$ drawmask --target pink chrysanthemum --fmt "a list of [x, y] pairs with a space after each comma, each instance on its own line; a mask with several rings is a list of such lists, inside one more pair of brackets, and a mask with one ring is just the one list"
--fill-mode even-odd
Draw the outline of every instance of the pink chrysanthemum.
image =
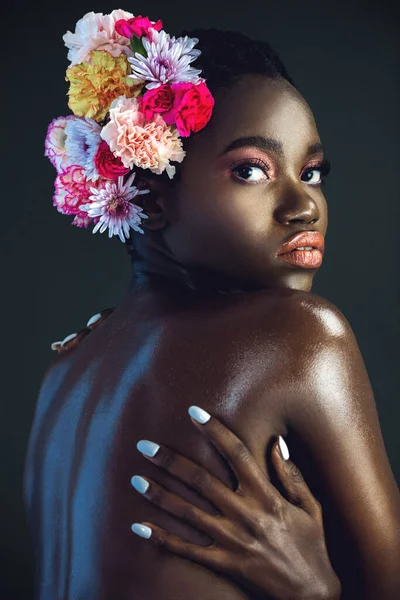
[[201, 53], [201, 51], [193, 48], [195, 44], [199, 42], [198, 38], [180, 37], [176, 39], [168, 34], [163, 30], [159, 31], [151, 30], [152, 38], [151, 42], [147, 37], [140, 38], [148, 56], [144, 56], [136, 52], [134, 58], [127, 57], [132, 66], [132, 78], [142, 80], [146, 80], [150, 82], [146, 86], [147, 89], [152, 89], [166, 83], [185, 82], [198, 83], [201, 70], [192, 68], [189, 64], [194, 61]]
[[111, 104], [110, 113], [110, 120], [101, 132], [101, 136], [109, 145], [114, 155], [120, 157], [125, 167], [130, 169], [134, 166], [145, 169], [149, 169], [156, 174], [160, 174], [165, 170], [171, 179], [175, 173], [175, 167], [169, 164], [169, 160], [181, 162], [185, 155], [179, 133], [176, 128], [169, 127], [159, 114], [154, 114], [153, 118], [149, 123], [142, 112], [140, 112], [137, 98], [128, 98], [121, 96]]
[[134, 197], [138, 195], [147, 193], [151, 190], [140, 190], [135, 186], [131, 185], [135, 177], [136, 173], [132, 173], [124, 184], [123, 177], [119, 177], [117, 182], [106, 181], [100, 188], [91, 187], [92, 194], [89, 198], [91, 202], [80, 206], [80, 209], [87, 212], [90, 217], [100, 217], [92, 233], [96, 233], [100, 228], [100, 233], [107, 229], [109, 230], [108, 237], [110, 238], [114, 235], [118, 235], [122, 242], [129, 238], [129, 232], [130, 228], [143, 234], [145, 232], [139, 226], [142, 220], [149, 218], [143, 212], [141, 207], [131, 202]]
[[129, 38], [120, 35], [115, 28], [115, 23], [119, 20], [123, 19], [127, 20], [134, 17], [132, 14], [121, 9], [117, 9], [108, 14], [90, 12], [84, 15], [76, 24], [75, 32], [68, 31], [63, 37], [65, 44], [69, 49], [68, 58], [71, 62], [71, 66], [86, 61], [90, 61], [90, 52], [93, 50], [104, 50], [109, 52], [112, 56], [116, 57], [123, 53], [131, 57], [133, 56]]

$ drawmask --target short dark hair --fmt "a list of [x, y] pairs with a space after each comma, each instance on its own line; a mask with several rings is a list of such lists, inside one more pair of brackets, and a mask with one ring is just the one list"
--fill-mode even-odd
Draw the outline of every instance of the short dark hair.
[[212, 93], [220, 87], [228, 88], [244, 74], [261, 74], [272, 79], [280, 76], [296, 87], [280, 58], [268, 42], [252, 39], [239, 31], [226, 31], [210, 28], [212, 29], [195, 29], [182, 31], [179, 35], [200, 39], [195, 48], [201, 50], [201, 54], [192, 65], [202, 70], [201, 77], [205, 77], [207, 85]]
[[[204, 78], [213, 96], [219, 88], [229, 89], [244, 74], [260, 74], [272, 79], [282, 77], [297, 89], [278, 55], [268, 42], [264, 41], [254, 40], [239, 31], [226, 31], [213, 28], [205, 29], [200, 28], [189, 30], [183, 30], [176, 37], [187, 37], [200, 39], [195, 48], [201, 50], [201, 55], [191, 64], [202, 71], [200, 77]], [[130, 237], [126, 242], [128, 254], [130, 254], [133, 263], [135, 255], [134, 238], [143, 234], [131, 230]], [[179, 164], [176, 164], [176, 173], [172, 181], [179, 179]], [[183, 146], [185, 146], [185, 138], [182, 138]], [[168, 176], [164, 173], [157, 177]]]

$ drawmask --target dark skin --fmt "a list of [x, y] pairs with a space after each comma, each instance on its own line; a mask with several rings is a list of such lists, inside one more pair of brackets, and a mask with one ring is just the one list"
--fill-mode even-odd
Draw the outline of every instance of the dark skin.
[[[342, 598], [397, 598], [400, 592], [400, 498], [383, 443], [371, 386], [351, 327], [339, 310], [326, 300], [310, 292], [316, 269], [304, 269], [279, 261], [275, 252], [295, 232], [311, 229], [326, 235], [328, 209], [321, 188], [309, 185], [319, 178], [302, 176], [310, 164], [321, 158], [320, 151], [307, 156], [307, 149], [320, 140], [313, 116], [305, 100], [284, 80], [271, 81], [255, 75], [245, 77], [228, 92], [217, 95], [214, 116], [206, 129], [190, 139], [179, 185], [168, 186], [162, 178], [148, 177], [146, 182], [152, 193], [139, 197], [150, 219], [143, 224], [147, 234], [139, 241], [143, 259], [136, 264], [136, 276], [121, 305], [72, 352], [61, 353], [50, 366], [42, 384], [28, 449], [24, 482], [26, 504], [43, 582], [47, 585], [36, 597], [45, 600], [58, 588], [62, 597], [109, 598], [168, 598], [219, 599], [337, 597], [336, 574], [342, 585]], [[132, 522], [145, 523], [198, 546], [206, 546], [216, 539], [136, 492], [129, 483], [132, 475], [142, 475], [151, 482], [215, 517], [217, 507], [207, 499], [207, 485], [197, 493], [167, 469], [137, 452], [136, 443], [143, 438], [161, 445], [160, 458], [166, 451], [191, 460], [237, 493], [244, 481], [232, 471], [203, 433], [181, 423], [190, 405], [199, 405], [213, 416], [209, 424], [222, 422], [249, 450], [247, 477], [258, 468], [265, 482], [247, 494], [247, 509], [229, 520], [248, 543], [239, 546], [242, 560], [233, 561], [232, 548], [219, 542], [230, 553], [231, 563], [220, 571], [136, 536], [130, 529]], [[282, 435], [311, 492], [307, 499], [321, 504], [329, 561], [324, 550], [322, 521], [286, 502], [286, 510], [266, 510], [274, 486], [284, 496], [288, 495], [273, 448], [277, 435]], [[274, 137], [282, 143], [282, 155], [247, 147], [220, 156], [229, 143], [244, 136]], [[271, 165], [267, 175], [259, 166], [250, 171], [234, 170], [251, 159], [260, 159]], [[265, 508], [264, 520], [254, 519], [252, 528], [247, 527], [255, 510], [255, 497]], [[227, 496], [222, 512], [233, 508], [233, 495]], [[250, 548], [254, 561], [244, 562]], [[248, 566], [240, 574], [239, 564]]]
[[[199, 424], [192, 418], [193, 423], [210, 441], [230, 466], [238, 482], [234, 492], [200, 465], [164, 446], [152, 458], [143, 453], [144, 457], [191, 487], [212, 503], [218, 510], [212, 515], [172, 493], [149, 478], [145, 479], [151, 486], [141, 493], [152, 503], [214, 538], [214, 542], [206, 547], [187, 542], [152, 523], [142, 523], [151, 528], [150, 541], [175, 553], [183, 558], [195, 561], [218, 572], [228, 575], [245, 589], [255, 593], [257, 597], [339, 599], [341, 594], [341, 586], [329, 560], [324, 533], [321, 505], [311, 493], [296, 465], [280, 451], [278, 441], [271, 446], [271, 462], [283, 488], [284, 496], [269, 482], [244, 443], [215, 417], [208, 424]], [[70, 352], [80, 344], [93, 328], [97, 328], [116, 309], [110, 308], [98, 313], [96, 321], [83, 329], [72, 339], [55, 344], [53, 349], [60, 354]], [[269, 544], [274, 524], [279, 532], [279, 544]], [[288, 555], [292, 561], [289, 577], [287, 566]], [[292, 546], [291, 554], [286, 550]]]

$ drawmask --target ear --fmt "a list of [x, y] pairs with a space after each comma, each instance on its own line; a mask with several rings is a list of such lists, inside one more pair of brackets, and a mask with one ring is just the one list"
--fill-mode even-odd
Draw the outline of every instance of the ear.
[[156, 175], [150, 172], [137, 172], [134, 184], [140, 189], [149, 189], [149, 193], [140, 195], [134, 198], [134, 202], [141, 206], [148, 217], [141, 222], [141, 225], [144, 229], [155, 230], [163, 229], [168, 221], [166, 211], [167, 201], [169, 193], [169, 185], [165, 178], [161, 175]]

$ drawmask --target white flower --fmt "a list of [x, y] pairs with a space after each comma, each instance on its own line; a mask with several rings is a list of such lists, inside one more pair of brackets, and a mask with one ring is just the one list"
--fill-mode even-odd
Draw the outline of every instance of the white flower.
[[79, 165], [85, 169], [87, 179], [94, 180], [100, 178], [95, 165], [95, 157], [102, 140], [100, 136], [101, 131], [101, 127], [97, 122], [90, 118], [83, 118], [75, 117], [67, 121], [65, 128], [66, 139], [65, 146], [69, 164]]
[[127, 240], [129, 237], [129, 227], [143, 234], [144, 232], [139, 226], [142, 219], [146, 219], [149, 217], [143, 213], [143, 209], [130, 201], [136, 196], [142, 194], [149, 193], [150, 190], [140, 190], [136, 187], [131, 185], [137, 173], [133, 173], [124, 184], [122, 176], [118, 178], [117, 182], [104, 181], [104, 184], [98, 189], [91, 187], [92, 195], [88, 197], [91, 202], [80, 206], [80, 211], [86, 211], [90, 217], [101, 217], [94, 228], [92, 233], [96, 233], [101, 226], [100, 233], [109, 228], [108, 236], [118, 235], [121, 241], [125, 242], [124, 233]]
[[66, 150], [66, 134], [65, 129], [68, 121], [76, 119], [77, 117], [70, 115], [65, 117], [61, 116], [54, 119], [49, 125], [47, 131], [45, 142], [45, 157], [46, 155], [56, 169], [58, 174], [65, 170], [71, 163], [68, 158]]
[[180, 37], [176, 39], [168, 34], [163, 30], [157, 31], [151, 28], [152, 39], [151, 43], [148, 37], [144, 36], [142, 40], [143, 45], [147, 53], [147, 57], [136, 52], [134, 58], [128, 57], [128, 61], [132, 64], [132, 75], [128, 76], [136, 79], [151, 81], [145, 88], [152, 89], [166, 83], [185, 82], [197, 83], [201, 70], [192, 68], [190, 64], [201, 54], [201, 50], [193, 50], [194, 45], [199, 42], [198, 38]]
[[120, 9], [118, 9], [107, 15], [100, 13], [89, 12], [77, 22], [75, 32], [68, 31], [63, 37], [65, 44], [69, 49], [68, 58], [71, 62], [71, 66], [86, 61], [90, 60], [89, 53], [94, 49], [108, 51], [112, 56], [116, 57], [123, 53], [130, 57], [134, 54], [130, 46], [130, 42], [129, 38], [119, 35], [115, 28], [116, 21], [123, 19], [127, 20], [133, 18], [133, 14]]

